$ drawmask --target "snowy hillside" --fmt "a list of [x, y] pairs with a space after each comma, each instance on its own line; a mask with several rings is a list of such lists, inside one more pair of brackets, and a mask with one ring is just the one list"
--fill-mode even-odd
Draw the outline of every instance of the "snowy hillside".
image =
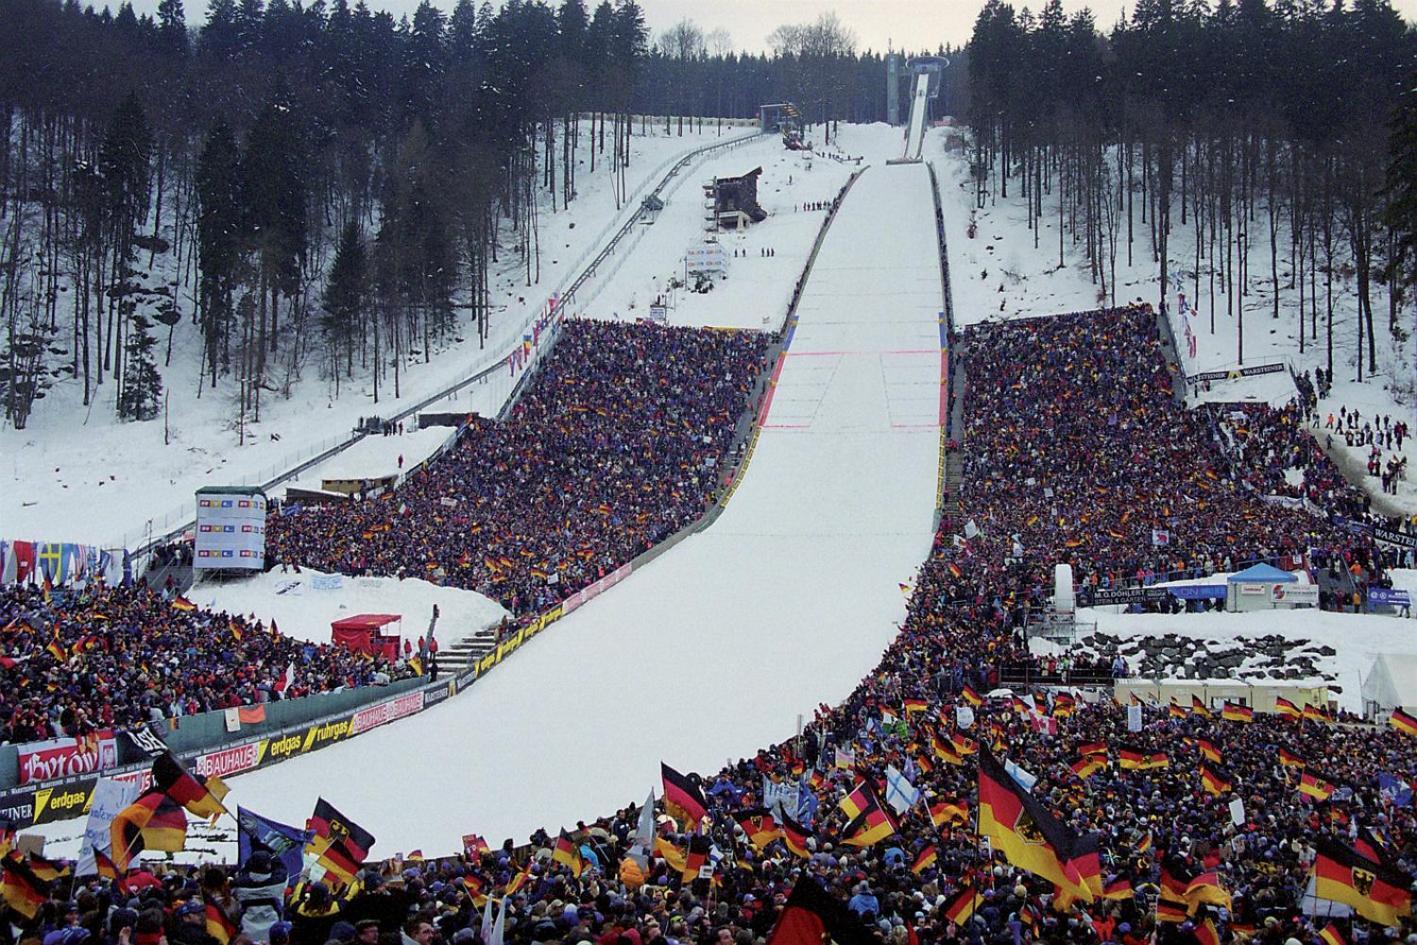
[[[427, 365], [417, 356], [404, 366], [400, 396], [395, 400], [391, 384], [382, 384], [377, 405], [370, 384], [344, 385], [337, 400], [313, 361], [306, 365], [285, 399], [269, 392], [263, 399], [261, 423], [248, 426], [246, 445], [240, 448], [232, 422], [236, 384], [227, 379], [214, 391], [199, 384], [200, 336], [188, 319], [177, 323], [172, 334], [172, 367], [159, 366], [168, 398], [165, 415], [144, 423], [118, 423], [110, 403], [81, 406], [82, 383], [59, 379], [22, 430], [1, 429], [0, 516], [7, 537], [134, 547], [150, 535], [160, 535], [192, 514], [192, 492], [203, 484], [256, 484], [347, 438], [360, 416], [390, 415], [504, 357], [548, 297], [566, 283], [679, 156], [697, 147], [744, 134], [743, 128], [718, 131], [706, 125], [702, 133], [666, 134], [662, 125], [634, 135], [632, 162], [626, 174], [629, 199], [617, 214], [609, 170], [588, 173], [589, 159], [582, 148], [579, 193], [567, 211], [542, 206], [539, 222], [541, 282], [528, 287], [523, 260], [513, 250], [504, 253], [496, 280], [489, 340], [482, 349], [469, 325], [462, 340], [432, 355]], [[492, 383], [461, 391], [455, 410], [493, 412], [511, 386]], [[171, 258], [156, 258], [153, 282], [170, 281]]]

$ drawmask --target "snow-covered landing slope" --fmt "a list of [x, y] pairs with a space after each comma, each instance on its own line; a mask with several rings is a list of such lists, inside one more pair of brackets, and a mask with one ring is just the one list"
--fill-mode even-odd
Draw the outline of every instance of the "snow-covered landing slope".
[[906, 612], [897, 583], [908, 580], [930, 548], [938, 437], [940, 287], [927, 171], [919, 164], [870, 169], [853, 189], [826, 241], [800, 307], [800, 323], [762, 436], [742, 486], [719, 521], [561, 622], [460, 696], [414, 718], [306, 757], [233, 779], [233, 798], [286, 822], [301, 822], [320, 793], [379, 836], [379, 851], [452, 852], [465, 832], [524, 838], [537, 826], [556, 828], [642, 798], [658, 778], [658, 761], [704, 771], [794, 733], [797, 714], [845, 696], [877, 659]]

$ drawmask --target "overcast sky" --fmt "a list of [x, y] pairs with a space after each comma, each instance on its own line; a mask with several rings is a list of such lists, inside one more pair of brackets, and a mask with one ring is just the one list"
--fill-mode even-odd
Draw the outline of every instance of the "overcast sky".
[[[765, 38], [777, 25], [812, 21], [823, 12], [835, 10], [844, 23], [855, 32], [859, 48], [886, 49], [888, 45], [915, 50], [944, 43], [958, 45], [966, 43], [983, 0], [640, 0], [653, 35], [686, 16], [708, 31], [719, 27], [728, 31], [736, 48], [759, 52], [766, 48]], [[1062, 0], [1068, 13], [1089, 5], [1100, 27], [1109, 28], [1128, 5], [1121, 0]], [[389, 9], [396, 17], [413, 11], [421, 0], [366, 0], [372, 8]], [[204, 16], [207, 0], [185, 0], [188, 19], [199, 24]], [[1417, 0], [1395, 0], [1395, 6], [1407, 20], [1417, 19]], [[159, 0], [132, 0], [139, 13], [154, 13]], [[1044, 0], [1014, 0], [1015, 6], [1041, 7]], [[455, 0], [434, 0], [439, 6], [450, 10]], [[119, 0], [89, 0], [99, 7], [106, 1], [116, 9]], [[594, 7], [599, 0], [587, 0], [587, 6]]]

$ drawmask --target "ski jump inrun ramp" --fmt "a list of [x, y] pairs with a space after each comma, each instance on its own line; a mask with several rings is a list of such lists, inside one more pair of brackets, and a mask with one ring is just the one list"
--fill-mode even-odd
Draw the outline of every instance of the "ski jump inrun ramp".
[[840, 701], [875, 664], [905, 617], [907, 600], [897, 584], [910, 581], [931, 547], [941, 406], [939, 310], [942, 290], [928, 169], [918, 163], [869, 168], [852, 188], [828, 233], [801, 298], [797, 322], [750, 467], [720, 519], [556, 624], [470, 690], [407, 721], [233, 780], [233, 789], [278, 820], [301, 824], [320, 792], [376, 834], [383, 852], [421, 848], [435, 855], [451, 852], [465, 832], [523, 840], [538, 826], [551, 831], [643, 799], [659, 782], [659, 762], [706, 773], [795, 733], [799, 714], [809, 719], [818, 703]]
[[929, 101], [928, 97], [930, 78], [929, 73], [921, 72], [915, 78], [905, 151], [903, 157], [907, 161], [919, 161], [921, 156], [927, 116], [929, 111]]

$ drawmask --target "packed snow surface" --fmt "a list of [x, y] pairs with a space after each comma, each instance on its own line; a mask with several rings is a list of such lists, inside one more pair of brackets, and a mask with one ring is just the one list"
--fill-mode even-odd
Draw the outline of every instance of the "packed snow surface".
[[657, 781], [661, 759], [683, 770], [709, 771], [764, 744], [790, 737], [819, 702], [841, 700], [869, 669], [905, 614], [906, 600], [896, 585], [909, 579], [930, 548], [938, 444], [940, 280], [933, 245], [932, 205], [924, 166], [873, 167], [859, 181], [830, 232], [800, 306], [800, 321], [760, 442], [739, 491], [716, 523], [545, 632], [466, 692], [412, 719], [371, 732], [354, 741], [233, 779], [233, 797], [287, 822], [303, 822], [319, 793], [375, 832], [384, 853], [414, 848], [447, 853], [464, 832], [524, 838], [539, 825], [552, 830], [641, 799]]

